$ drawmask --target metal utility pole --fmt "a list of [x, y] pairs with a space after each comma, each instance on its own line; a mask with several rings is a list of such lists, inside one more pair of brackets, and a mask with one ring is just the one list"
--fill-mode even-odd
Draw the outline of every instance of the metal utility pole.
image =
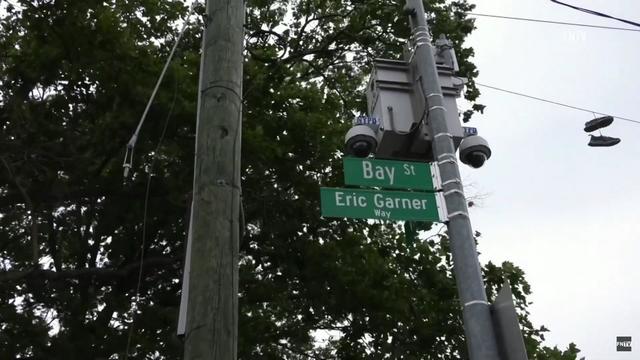
[[500, 359], [490, 311], [490, 306], [487, 301], [467, 206], [456, 158], [455, 149], [445, 116], [445, 109], [429, 32], [422, 0], [406, 0], [405, 11], [409, 14], [415, 48], [415, 56], [420, 84], [427, 102], [428, 110], [429, 128], [433, 140], [432, 145], [434, 160], [438, 163], [449, 218], [448, 227], [450, 245], [454, 263], [454, 271], [459, 295], [463, 308], [463, 320], [470, 360], [493, 360]]
[[240, 161], [241, 143], [244, 0], [209, 0], [206, 4], [206, 14], [199, 91], [191, 232], [191, 249], [185, 339], [184, 360], [232, 360], [237, 358], [239, 209], [240, 205]]

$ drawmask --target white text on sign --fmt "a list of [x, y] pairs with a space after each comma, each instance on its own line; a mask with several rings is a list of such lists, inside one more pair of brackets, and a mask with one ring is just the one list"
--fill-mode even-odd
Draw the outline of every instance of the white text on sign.
[[[366, 179], [370, 179], [374, 178], [379, 180], [384, 181], [388, 179], [390, 185], [394, 185], [394, 178], [395, 168], [391, 166], [385, 166], [377, 165], [373, 166], [371, 162], [367, 161], [362, 161], [363, 173], [363, 177]], [[409, 164], [404, 164], [403, 167], [405, 175], [415, 175], [415, 169], [413, 165]]]
[[[399, 209], [422, 210], [427, 209], [427, 200], [423, 199], [413, 199], [393, 197], [388, 197], [381, 194], [376, 194], [372, 196], [374, 205], [379, 208], [395, 209]], [[335, 205], [340, 206], [368, 207], [368, 205], [366, 196], [356, 194], [356, 193], [349, 194], [342, 192], [335, 192]]]

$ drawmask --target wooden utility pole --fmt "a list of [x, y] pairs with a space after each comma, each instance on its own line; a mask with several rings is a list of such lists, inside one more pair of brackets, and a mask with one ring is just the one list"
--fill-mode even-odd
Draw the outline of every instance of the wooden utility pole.
[[185, 339], [184, 360], [235, 360], [237, 356], [238, 295], [238, 245], [239, 241], [241, 126], [242, 120], [242, 85], [244, 0], [207, 0], [199, 90], [191, 233], [191, 247]]

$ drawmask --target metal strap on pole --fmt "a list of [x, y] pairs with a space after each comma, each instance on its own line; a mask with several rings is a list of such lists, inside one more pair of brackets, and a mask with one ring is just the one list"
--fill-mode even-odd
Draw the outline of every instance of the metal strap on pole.
[[463, 191], [458, 189], [455, 189], [451, 190], [444, 192], [445, 197], [446, 196], [456, 193], [464, 197], [465, 197]]
[[460, 180], [458, 179], [451, 179], [447, 181], [442, 183], [442, 187], [446, 186], [450, 184], [462, 184]]

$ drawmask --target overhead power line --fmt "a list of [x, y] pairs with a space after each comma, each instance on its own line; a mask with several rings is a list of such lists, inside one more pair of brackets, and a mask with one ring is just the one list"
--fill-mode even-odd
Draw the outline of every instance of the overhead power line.
[[162, 82], [179, 44], [189, 24], [188, 19], [194, 12], [197, 1], [194, 1], [191, 5], [188, 14], [184, 17], [182, 26], [168, 56], [163, 68], [145, 108], [135, 131], [127, 144], [123, 165], [124, 171], [124, 178], [128, 178], [129, 171], [133, 165], [134, 150], [140, 131], [152, 104], [155, 98], [157, 92]]
[[496, 15], [488, 14], [472, 13], [465, 13], [470, 16], [485, 17], [503, 19], [513, 20], [534, 22], [551, 24], [572, 26], [593, 28], [600, 29], [614, 30], [623, 31], [640, 32], [640, 29], [635, 29], [616, 27], [604, 26], [588, 24], [580, 23], [576, 23], [557, 21], [528, 18]]
[[507, 93], [535, 100], [553, 104], [555, 105], [573, 109], [594, 114], [604, 115], [608, 115], [620, 120], [636, 123], [640, 125], [640, 121], [623, 117], [605, 113], [593, 110], [575, 106], [570, 105], [558, 102], [525, 94], [492, 86], [476, 82], [476, 85]]
[[551, 2], [571, 8], [580, 11], [593, 15], [615, 20], [628, 24], [635, 26], [640, 27], [640, 23], [632, 21], [619, 18], [603, 13], [592, 10], [561, 2], [557, 0], [551, 0]]

